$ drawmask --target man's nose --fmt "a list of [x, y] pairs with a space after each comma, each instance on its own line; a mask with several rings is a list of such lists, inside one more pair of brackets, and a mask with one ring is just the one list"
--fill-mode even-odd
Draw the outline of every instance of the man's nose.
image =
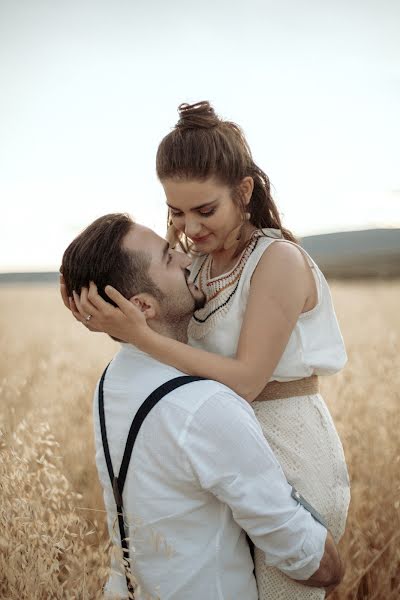
[[179, 252], [180, 256], [181, 264], [182, 268], [186, 270], [191, 265], [192, 261], [192, 260], [186, 253], [182, 252]]

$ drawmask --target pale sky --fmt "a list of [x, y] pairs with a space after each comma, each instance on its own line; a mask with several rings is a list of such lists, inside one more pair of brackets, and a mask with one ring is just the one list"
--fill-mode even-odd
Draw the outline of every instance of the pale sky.
[[298, 235], [374, 227], [400, 226], [400, 2], [396, 0], [204, 0], [197, 2], [170, 0], [108, 0], [0, 0], [0, 271], [57, 269], [65, 246], [90, 222], [106, 212], [126, 212], [163, 235], [166, 215], [164, 194], [155, 174], [155, 156], [158, 143], [176, 122], [178, 103], [209, 99], [221, 116], [236, 122], [244, 129], [256, 162], [269, 174], [284, 224]]

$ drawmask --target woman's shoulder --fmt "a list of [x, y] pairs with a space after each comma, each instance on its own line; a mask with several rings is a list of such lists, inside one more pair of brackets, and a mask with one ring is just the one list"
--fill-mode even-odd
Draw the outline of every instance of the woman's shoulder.
[[260, 235], [257, 241], [258, 251], [258, 261], [263, 257], [263, 264], [276, 264], [280, 268], [285, 265], [297, 267], [301, 269], [305, 267], [318, 268], [315, 262], [302, 246], [299, 242], [292, 241], [287, 239], [282, 236], [280, 230], [274, 229], [264, 229], [260, 231]]
[[305, 257], [311, 267], [308, 255], [306, 257], [299, 245], [283, 238], [280, 231], [275, 229], [264, 229], [258, 230], [256, 244], [254, 250], [248, 258], [245, 270], [247, 274], [251, 273], [260, 265], [261, 269], [267, 268], [268, 269], [274, 268], [281, 269], [284, 267], [300, 267], [304, 265], [304, 261]]
[[277, 236], [263, 235], [258, 238], [256, 250], [250, 257], [243, 274], [242, 285], [243, 291], [250, 292], [250, 287], [260, 293], [274, 288], [277, 297], [285, 298], [289, 297], [304, 298], [304, 302], [314, 299], [317, 305], [321, 286], [320, 277], [315, 264], [306, 252], [297, 244], [280, 236], [278, 231]]

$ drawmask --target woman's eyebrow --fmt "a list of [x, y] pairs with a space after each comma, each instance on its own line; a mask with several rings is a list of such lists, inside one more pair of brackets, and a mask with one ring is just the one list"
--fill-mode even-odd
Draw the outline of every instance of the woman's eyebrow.
[[[193, 207], [189, 210], [194, 211], [199, 210], [199, 209], [207, 207], [216, 202], [220, 199], [218, 198], [215, 199], [209, 202], [204, 203], [195, 207]], [[180, 210], [167, 202], [167, 203], [166, 203], [168, 207], [174, 210]]]

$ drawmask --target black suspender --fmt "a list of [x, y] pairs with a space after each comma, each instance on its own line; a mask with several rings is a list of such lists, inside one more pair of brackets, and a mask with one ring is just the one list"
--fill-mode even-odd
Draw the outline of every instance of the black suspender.
[[123, 511], [123, 491], [133, 447], [140, 428], [145, 418], [155, 405], [167, 394], [181, 386], [194, 381], [202, 380], [205, 378], [193, 376], [180, 376], [166, 382], [160, 386], [150, 394], [139, 408], [132, 422], [129, 432], [118, 476], [115, 476], [112, 464], [107, 437], [105, 421], [104, 404], [104, 394], [103, 390], [105, 377], [109, 364], [103, 373], [99, 383], [98, 396], [99, 414], [101, 434], [105, 458], [116, 504], [123, 557], [126, 581], [130, 597], [134, 598], [134, 590], [129, 575], [130, 566], [129, 563], [129, 546], [126, 535]]

